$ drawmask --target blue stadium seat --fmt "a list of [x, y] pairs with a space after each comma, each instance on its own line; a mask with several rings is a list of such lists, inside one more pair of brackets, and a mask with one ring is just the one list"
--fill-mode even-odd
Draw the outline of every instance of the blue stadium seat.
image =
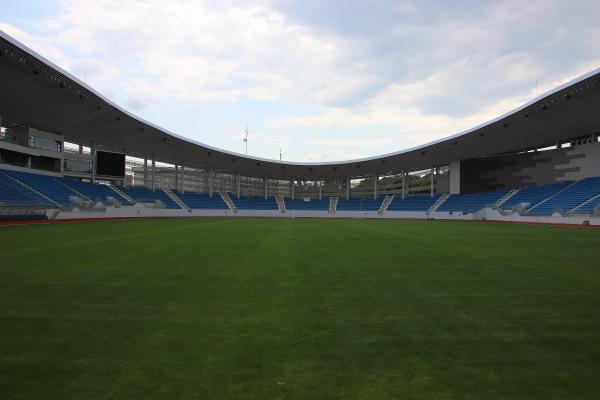
[[487, 206], [490, 206], [499, 200], [511, 190], [499, 190], [501, 191], [484, 192], [480, 193], [454, 194], [450, 195], [440, 206], [436, 211], [445, 212], [454, 212], [473, 213]]
[[499, 207], [505, 210], [510, 210], [517, 205], [523, 203], [529, 203], [528, 209], [529, 208], [560, 191], [572, 183], [572, 181], [566, 181], [564, 182], [532, 187], [527, 187], [522, 189], [512, 197]]
[[57, 206], [45, 198], [16, 182], [2, 172], [0, 172], [0, 204], [10, 207], [31, 207], [52, 208]]
[[5, 173], [15, 178], [41, 193], [47, 196], [61, 205], [66, 206], [72, 204], [69, 196], [77, 196], [78, 194], [61, 183], [62, 178], [58, 178], [51, 176], [35, 174], [17, 171], [7, 171]]
[[145, 187], [121, 187], [120, 190], [133, 199], [137, 202], [148, 203], [152, 203], [158, 200], [162, 201], [165, 204], [166, 208], [173, 209], [180, 209], [181, 207], [174, 201], [163, 191], [159, 189], [155, 191]]
[[303, 199], [297, 199], [285, 198], [286, 210], [290, 211], [293, 210], [310, 210], [314, 211], [325, 210], [329, 210], [329, 205], [330, 201], [329, 198], [320, 201], [316, 199], [310, 199], [310, 201], [306, 201]]
[[581, 213], [593, 213], [600, 204], [600, 197], [598, 197], [578, 208], [574, 212]]
[[211, 198], [207, 193], [203, 193], [185, 192], [183, 195], [180, 191], [172, 190], [183, 202], [185, 204], [191, 209], [229, 209], [228, 205], [226, 204], [218, 193], [214, 193]]
[[426, 212], [433, 206], [440, 196], [436, 194], [432, 197], [431, 195], [417, 195], [409, 196], [404, 199], [402, 199], [401, 195], [396, 195], [388, 207], [386, 211], [422, 211]]
[[233, 201], [237, 209], [244, 210], [279, 210], [276, 200], [272, 197], [265, 200], [264, 197], [243, 197], [239, 199], [232, 197], [232, 201]]
[[584, 179], [575, 183], [566, 189], [545, 201], [540, 203], [529, 210], [528, 214], [533, 215], [550, 215], [555, 212], [564, 212], [569, 211], [600, 193], [600, 177], [593, 177]]
[[375, 200], [371, 199], [351, 199], [347, 200], [342, 198], [338, 198], [337, 206], [336, 207], [336, 211], [378, 211], [382, 203], [383, 198]]
[[85, 196], [89, 199], [94, 201], [105, 202], [108, 196], [114, 198], [125, 205], [129, 205], [129, 201], [124, 198], [107, 185], [101, 184], [94, 184], [71, 178], [65, 178], [61, 181], [66, 185]]

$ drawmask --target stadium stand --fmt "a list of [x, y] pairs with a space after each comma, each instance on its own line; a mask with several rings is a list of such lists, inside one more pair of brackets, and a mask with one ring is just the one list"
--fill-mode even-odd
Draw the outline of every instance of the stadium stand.
[[0, 172], [0, 203], [9, 207], [41, 207], [52, 208], [56, 206], [43, 197], [20, 184], [16, 182], [8, 176], [3, 173], [5, 172]]
[[550, 215], [555, 212], [566, 212], [575, 208], [579, 205], [587, 201], [600, 193], [600, 177], [592, 177], [578, 181], [552, 196], [532, 207], [528, 212], [529, 215]]
[[523, 210], [530, 208], [538, 203], [562, 190], [574, 182], [572, 181], [565, 181], [565, 182], [532, 187], [527, 187], [522, 189], [512, 197], [499, 207], [505, 210], [509, 210], [518, 205], [524, 203], [528, 204]]
[[416, 195], [407, 197], [403, 199], [399, 196], [395, 196], [390, 204], [387, 209], [387, 211], [428, 211], [435, 203], [440, 196], [436, 194], [433, 197], [429, 195]]
[[119, 189], [128, 196], [132, 198], [137, 202], [148, 203], [153, 203], [157, 201], [161, 201], [165, 204], [166, 208], [173, 209], [180, 209], [179, 205], [178, 205], [165, 193], [161, 190], [152, 191], [152, 190], [145, 187], [123, 187]]
[[242, 210], [278, 210], [278, 206], [275, 198], [271, 198], [265, 199], [262, 197], [243, 197], [239, 199], [233, 197], [232, 199], [237, 209]]
[[383, 200], [382, 198], [374, 200], [372, 199], [358, 198], [345, 200], [340, 198], [338, 201], [336, 209], [338, 211], [378, 211], [381, 204]]
[[460, 194], [462, 195], [454, 194], [450, 195], [449, 198], [436, 210], [443, 212], [454, 212], [473, 213], [487, 206], [490, 206], [499, 200], [511, 190], [501, 190], [499, 191], [476, 193]]
[[574, 212], [579, 213], [591, 213], [595, 212], [596, 208], [600, 206], [600, 195], [597, 196], [574, 210]]
[[107, 198], [110, 197], [114, 198], [125, 205], [129, 205], [129, 201], [124, 198], [113, 190], [108, 185], [98, 184], [94, 184], [70, 178], [66, 178], [61, 181], [66, 185], [90, 199], [95, 201], [106, 202]]
[[186, 205], [191, 209], [229, 209], [228, 205], [226, 204], [218, 193], [216, 193], [211, 197], [206, 193], [202, 193], [186, 192], [182, 194], [182, 193], [173, 189], [173, 193]]
[[312, 199], [309, 201], [302, 199], [296, 199], [292, 200], [291, 198], [285, 198], [285, 203], [287, 211], [298, 210], [306, 210], [319, 211], [324, 210], [329, 211], [329, 203], [330, 203], [329, 199], [325, 200], [320, 200], [322, 201]]
[[62, 206], [66, 206], [73, 203], [70, 199], [71, 196], [77, 196], [78, 194], [64, 185], [56, 178], [51, 176], [41, 175], [17, 171], [5, 171], [5, 173], [22, 182], [41, 193], [42, 193], [58, 203]]

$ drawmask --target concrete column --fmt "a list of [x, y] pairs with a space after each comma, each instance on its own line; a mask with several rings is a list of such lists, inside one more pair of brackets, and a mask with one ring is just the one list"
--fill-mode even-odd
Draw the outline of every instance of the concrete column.
[[83, 146], [82, 144], [78, 144], [78, 150], [79, 154], [83, 154]]
[[[26, 167], [30, 169], [31, 169], [32, 166], [31, 157], [29, 154], [27, 157]], [[92, 177], [92, 182], [94, 181]]]
[[291, 199], [294, 200], [295, 200], [295, 183], [294, 179], [291, 179], [290, 183], [291, 185]]
[[318, 181], [318, 198], [320, 202], [322, 199], [322, 182], [320, 181]]
[[178, 165], [175, 165], [175, 171], [174, 183], [173, 188], [177, 190], [179, 186], [178, 183]]
[[96, 161], [95, 148], [95, 144], [92, 142], [90, 146], [91, 166], [92, 177], [91, 182], [94, 183], [95, 183], [96, 168]]
[[144, 182], [144, 186], [149, 187], [148, 182], [148, 162], [147, 157], [144, 157], [144, 176], [143, 174]]
[[430, 194], [432, 198], [434, 194], [435, 179], [434, 175], [435, 169], [433, 168], [431, 168], [430, 173]]
[[268, 199], [268, 181], [266, 177], [264, 177], [263, 180], [264, 198], [265, 200]]
[[402, 176], [402, 199], [405, 199], [407, 195], [408, 191], [407, 189], [408, 183], [408, 175], [405, 171]]
[[375, 200], [378, 198], [379, 194], [379, 177], [380, 176], [376, 175], [374, 177], [373, 197], [374, 201]]
[[450, 194], [460, 194], [460, 161], [454, 161], [456, 162], [451, 162], [449, 166], [450, 170]]
[[155, 172], [156, 166], [155, 161], [153, 156], [151, 163], [152, 170], [151, 171], [151, 188], [154, 192], [155, 188]]
[[180, 193], [184, 194], [185, 180], [185, 170], [183, 165], [181, 165], [181, 171], [180, 186], [180, 190], [179, 188]]
[[239, 174], [240, 173], [236, 174], [236, 193], [237, 199], [240, 199], [241, 195], [241, 182], [240, 184], [241, 179]]
[[346, 181], [346, 200], [349, 200], [350, 198], [350, 183], [351, 179], [349, 178], [347, 178]]
[[210, 170], [208, 172], [208, 185], [209, 197], [212, 197], [213, 191], [213, 172], [214, 171]]

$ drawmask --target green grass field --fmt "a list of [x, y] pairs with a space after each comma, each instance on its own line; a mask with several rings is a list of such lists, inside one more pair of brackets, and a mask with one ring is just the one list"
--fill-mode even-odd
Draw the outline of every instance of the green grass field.
[[600, 229], [594, 229], [467, 222], [358, 220], [167, 219], [0, 227], [0, 399], [547, 399], [597, 399], [600, 392]]

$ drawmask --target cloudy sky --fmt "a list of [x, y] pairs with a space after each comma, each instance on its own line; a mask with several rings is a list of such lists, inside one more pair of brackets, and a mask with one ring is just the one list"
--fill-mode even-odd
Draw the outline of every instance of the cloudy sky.
[[135, 114], [169, 130], [207, 144], [244, 153], [243, 130], [250, 126], [249, 155], [278, 159], [280, 147], [285, 161], [328, 161], [376, 155], [406, 148], [456, 133], [497, 116], [570, 79], [600, 66], [600, 8], [597, 1], [440, 1], [268, 0], [255, 2], [184, 0], [0, 0], [0, 29], [18, 39]]

